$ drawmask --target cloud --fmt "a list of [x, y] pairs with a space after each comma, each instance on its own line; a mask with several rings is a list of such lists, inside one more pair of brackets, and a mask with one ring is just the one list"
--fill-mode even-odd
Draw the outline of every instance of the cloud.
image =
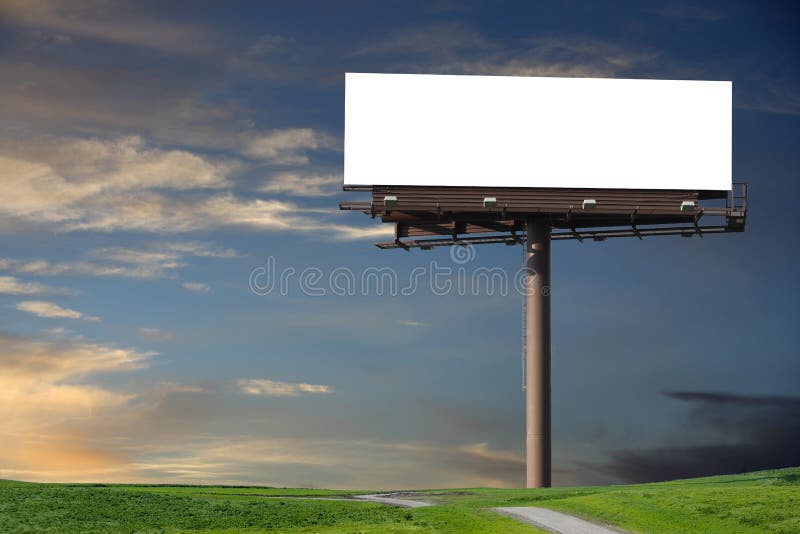
[[8, 258], [0, 258], [0, 270], [39, 276], [74, 276], [115, 277], [145, 279], [155, 279], [173, 276], [175, 271], [186, 266], [186, 259], [192, 257], [217, 258], [223, 259], [240, 257], [239, 252], [233, 249], [220, 248], [208, 243], [196, 241], [152, 243], [144, 249], [138, 249], [119, 247], [110, 247], [91, 250], [87, 254], [93, 261], [76, 260], [53, 263], [42, 259], [25, 260]]
[[133, 249], [121, 247], [94, 249], [89, 254], [94, 257], [102, 259], [106, 261], [136, 265], [156, 266], [160, 269], [171, 269], [183, 265], [177, 262], [183, 255], [166, 251]]
[[267, 81], [273, 87], [279, 86], [292, 88], [300, 86], [306, 87], [341, 83], [341, 74], [345, 69], [341, 62], [331, 61], [331, 53], [340, 58], [347, 54], [347, 45], [337, 40], [312, 38], [295, 39], [289, 36], [268, 34], [256, 37], [242, 52], [232, 54], [227, 64], [237, 76], [243, 75], [263, 81]]
[[691, 19], [709, 22], [714, 22], [722, 19], [731, 14], [703, 6], [675, 3], [669, 3], [659, 8], [648, 11], [663, 17], [682, 19]]
[[56, 336], [58, 337], [67, 335], [72, 334], [72, 330], [62, 327], [57, 327], [43, 330], [44, 333], [51, 336]]
[[170, 242], [157, 245], [156, 249], [184, 256], [219, 258], [234, 258], [241, 257], [240, 253], [234, 249], [229, 248], [225, 249], [219, 248], [207, 243], [196, 241], [184, 241], [182, 242]]
[[61, 339], [57, 342], [37, 340], [0, 332], [0, 421], [0, 455], [3, 459], [0, 475], [45, 472], [44, 478], [58, 478], [60, 474], [67, 478], [78, 473], [90, 476], [101, 476], [116, 469], [123, 462], [122, 455], [98, 446], [98, 436], [85, 436], [77, 429], [87, 421], [97, 421], [108, 415], [125, 409], [134, 398], [134, 394], [114, 391], [86, 381], [97, 374], [129, 372], [144, 368], [155, 353], [115, 347], [78, 340]]
[[115, 2], [90, 2], [67, 3], [51, 0], [39, 0], [32, 2], [25, 0], [6, 0], [0, 4], [0, 14], [7, 22], [39, 29], [43, 28], [61, 33], [118, 44], [127, 45], [183, 54], [195, 54], [208, 51], [216, 40], [208, 29], [182, 21], [169, 21], [156, 15], [151, 16], [140, 10], [131, 9], [132, 6]]
[[163, 394], [182, 393], [205, 393], [208, 391], [205, 387], [198, 385], [186, 385], [173, 382], [161, 382], [157, 385], [157, 389]]
[[368, 488], [392, 486], [406, 488], [497, 486], [513, 486], [524, 472], [524, 461], [521, 455], [492, 449], [487, 443], [454, 445], [419, 442], [387, 442], [368, 440], [326, 440], [290, 438], [265, 438], [261, 439], [212, 439], [193, 444], [186, 449], [172, 451], [161, 458], [153, 458], [148, 466], [151, 475], [169, 472], [173, 480], [217, 480], [222, 476], [235, 483], [265, 484], [282, 486]]
[[182, 190], [223, 188], [229, 185], [227, 176], [233, 169], [232, 164], [214, 163], [185, 151], [150, 148], [138, 135], [108, 140], [68, 138], [42, 140], [41, 144], [20, 148], [17, 156], [0, 155], [0, 195], [7, 199], [0, 207], [0, 212], [12, 217], [55, 223], [65, 223], [91, 217], [90, 209], [108, 204], [108, 198], [120, 200], [126, 196], [153, 189]]
[[196, 241], [186, 241], [182, 242], [176, 242], [150, 243], [146, 249], [137, 249], [122, 247], [114, 247], [95, 249], [89, 252], [89, 256], [111, 262], [143, 266], [147, 266], [154, 271], [158, 270], [165, 271], [185, 265], [179, 262], [188, 257], [196, 257], [230, 259], [240, 257], [239, 251], [229, 248], [225, 249], [216, 247], [212, 244]]
[[664, 393], [667, 397], [687, 403], [691, 409], [683, 423], [680, 434], [671, 440], [673, 444], [653, 449], [611, 451], [608, 463], [588, 466], [629, 482], [639, 483], [780, 468], [800, 465], [800, 449], [796, 446], [800, 439], [800, 397], [743, 395], [711, 392], [680, 391]]
[[134, 230], [169, 233], [209, 230], [227, 227], [239, 227], [267, 231], [278, 231], [319, 234], [323, 233], [342, 240], [391, 235], [394, 230], [387, 225], [370, 224], [363, 227], [331, 223], [328, 219], [333, 216], [341, 218], [342, 214], [331, 209], [317, 209], [305, 208], [293, 203], [279, 200], [255, 198], [247, 199], [239, 198], [230, 193], [219, 194], [202, 199], [168, 197], [152, 193], [136, 198], [106, 198], [107, 205], [97, 207], [83, 220], [63, 225], [63, 230], [95, 230], [109, 232], [119, 230]]
[[165, 331], [161, 329], [149, 327], [140, 327], [138, 330], [140, 337], [148, 341], [155, 342], [161, 342], [168, 341], [174, 338], [174, 334], [171, 332]]
[[24, 301], [17, 304], [16, 309], [22, 311], [33, 314], [39, 317], [48, 318], [57, 318], [80, 319], [91, 321], [99, 321], [99, 317], [85, 315], [78, 311], [71, 309], [62, 307], [52, 302], [40, 301]]
[[340, 192], [343, 183], [343, 179], [341, 175], [331, 174], [325, 175], [305, 174], [301, 174], [294, 172], [285, 172], [277, 175], [258, 189], [259, 192], [270, 193], [282, 193], [295, 196], [317, 197], [320, 196], [331, 196]]
[[27, 33], [26, 37], [32, 42], [37, 43], [44, 44], [67, 45], [72, 44], [72, 38], [69, 36], [61, 34], [54, 34], [45, 32], [37, 29], [38, 30], [33, 30]]
[[[129, 373], [146, 368], [154, 354], [71, 339], [44, 341], [0, 333], [0, 458], [0, 477], [31, 480], [72, 481], [213, 483], [374, 488], [390, 484], [396, 487], [435, 487], [512, 486], [521, 484], [524, 464], [521, 454], [470, 441], [437, 442], [362, 439], [353, 434], [352, 417], [330, 423], [345, 426], [344, 437], [331, 437], [330, 429], [319, 429], [324, 438], [314, 436], [315, 425], [296, 427], [297, 411], [270, 411], [270, 424], [264, 424], [264, 404], [250, 407], [229, 403], [204, 385], [163, 380], [136, 392], [115, 391], [98, 383], [104, 373]], [[296, 395], [319, 393], [324, 386], [288, 384], [289, 390], [298, 387]], [[285, 394], [287, 383], [266, 381]], [[255, 381], [260, 395], [266, 382]], [[303, 403], [289, 403], [300, 408]]]
[[[621, 38], [610, 39], [564, 34], [542, 34], [532, 37], [495, 39], [481, 33], [464, 23], [436, 23], [413, 24], [381, 36], [357, 49], [352, 55], [375, 65], [362, 70], [381, 72], [410, 72], [435, 74], [569, 77], [707, 79], [738, 80], [734, 107], [771, 113], [800, 115], [800, 90], [794, 72], [768, 59], [783, 57], [778, 53], [772, 54], [761, 50], [729, 57], [699, 60], [671, 54], [669, 49], [656, 48], [639, 40], [631, 42]], [[670, 5], [645, 12], [677, 21], [696, 21], [700, 24], [718, 23], [730, 15], [743, 15], [741, 6], [723, 12], [705, 7]]]
[[[0, 294], [13, 295], [43, 295], [47, 294], [64, 295], [75, 295], [74, 291], [68, 289], [51, 287], [37, 282], [23, 282], [12, 276], [0, 276]], [[0, 268], [2, 268], [2, 263], [0, 263]]]
[[660, 53], [640, 45], [634, 48], [603, 40], [574, 36], [550, 36], [513, 40], [493, 40], [462, 23], [428, 23], [402, 28], [356, 51], [357, 56], [381, 58], [392, 63], [392, 71], [443, 74], [526, 76], [604, 77], [613, 77], [656, 58]]
[[309, 231], [314, 231], [315, 227], [317, 232], [323, 231], [330, 235], [332, 239], [337, 240], [344, 241], [366, 239], [372, 239], [387, 238], [394, 235], [394, 229], [393, 225], [387, 224], [373, 224], [369, 226], [360, 227], [336, 224], [327, 224], [327, 225], [308, 228]]
[[280, 165], [304, 165], [310, 162], [307, 152], [323, 149], [334, 150], [339, 146], [330, 136], [309, 128], [295, 128], [289, 129], [275, 130], [259, 134], [246, 142], [243, 148], [242, 153], [253, 158]]
[[231, 192], [202, 198], [182, 197], [172, 197], [149, 191], [132, 198], [114, 197], [108, 197], [91, 212], [87, 212], [83, 218], [64, 225], [65, 231], [94, 230], [108, 232], [122, 230], [136, 230], [163, 233], [170, 233], [214, 229], [227, 226], [239, 226], [263, 229], [292, 229], [294, 222], [302, 223], [308, 219], [302, 216], [304, 210], [292, 204], [276, 200], [252, 199], [248, 200], [237, 198]]
[[401, 321], [397, 321], [397, 323], [403, 326], [416, 327], [426, 327], [431, 326], [427, 323], [417, 321], [399, 320]]
[[525, 463], [520, 455], [491, 449], [486, 443], [455, 445], [418, 442], [288, 438], [256, 438], [241, 436], [212, 437], [199, 435], [190, 440], [161, 442], [159, 447], [111, 448], [92, 447], [80, 440], [70, 441], [57, 440], [62, 448], [44, 442], [24, 456], [6, 457], [0, 472], [5, 477], [33, 480], [94, 481], [131, 481], [157, 483], [214, 483], [292, 487], [329, 487], [363, 489], [391, 486], [405, 488], [456, 487], [511, 487], [520, 483]]
[[[197, 91], [198, 87], [217, 86], [230, 75], [216, 65], [192, 63], [193, 69], [175, 68], [175, 61], [138, 61], [138, 55], [121, 55], [109, 49], [92, 57], [98, 61], [87, 62], [82, 54], [66, 55], [52, 50], [38, 54], [34, 62], [27, 54], [17, 55], [13, 53], [0, 55], [0, 90], [4, 97], [0, 102], [0, 114], [4, 116], [3, 126], [22, 125], [23, 132], [94, 132], [104, 138], [116, 138], [134, 132], [162, 145], [210, 149], [235, 154], [245, 141], [255, 136], [251, 110], [238, 100], [217, 92]], [[1, 142], [5, 149], [13, 144], [14, 138]], [[113, 61], [114, 68], [107, 67]]]
[[225, 249], [218, 248], [210, 244], [196, 241], [179, 242], [151, 243], [147, 248], [137, 249], [122, 247], [112, 247], [91, 250], [88, 254], [91, 258], [99, 259], [116, 264], [123, 264], [127, 266], [119, 269], [119, 275], [140, 278], [159, 278], [172, 275], [172, 271], [185, 267], [187, 258], [195, 257], [229, 259], [240, 257], [238, 251], [229, 248]]
[[485, 480], [492, 481], [485, 485], [494, 486], [509, 486], [509, 480], [520, 478], [525, 469], [525, 463], [521, 454], [507, 451], [501, 451], [493, 450], [487, 442], [468, 445], [458, 447], [450, 462], [456, 467], [460, 467], [478, 475]]
[[434, 419], [438, 428], [440, 428], [455, 439], [467, 440], [477, 435], [490, 436], [514, 436], [519, 427], [519, 421], [502, 408], [492, 407], [482, 407], [478, 405], [465, 406], [461, 404], [428, 399], [421, 399], [416, 402], [420, 410]]
[[465, 59], [454, 58], [440, 65], [443, 73], [485, 75], [579, 77], [615, 77], [628, 70], [657, 57], [658, 53], [639, 46], [636, 50], [604, 41], [590, 39], [545, 37], [522, 42], [519, 49], [512, 51], [502, 51]]
[[207, 284], [198, 282], [187, 282], [182, 284], [182, 287], [188, 291], [195, 293], [205, 294], [210, 292], [211, 288]]
[[79, 260], [53, 263], [42, 259], [35, 259], [25, 260], [9, 258], [0, 258], [0, 269], [24, 274], [40, 276], [57, 276], [61, 275], [74, 276], [139, 278], [143, 279], [162, 278], [168, 276], [171, 269], [184, 266], [184, 264], [174, 262], [132, 265], [118, 265], [104, 264]]
[[248, 48], [244, 55], [250, 57], [263, 55], [285, 47], [291, 40], [280, 35], [272, 34], [263, 34], [265, 35], [258, 36]]
[[[114, 140], [51, 139], [42, 145], [32, 142], [20, 149], [14, 157], [0, 156], [0, 194], [11, 200], [0, 205], [0, 224], [6, 219], [9, 226], [22, 224], [60, 232], [83, 231], [143, 231], [161, 233], [174, 233], [234, 227], [279, 231], [326, 233], [337, 239], [351, 239], [391, 234], [391, 228], [376, 229], [374, 224], [364, 227], [332, 223], [331, 218], [344, 216], [336, 210], [309, 208], [275, 198], [241, 197], [234, 194], [228, 176], [238, 166], [229, 162], [214, 162], [184, 151], [151, 149], [140, 137], [127, 137]], [[299, 145], [295, 138], [274, 134], [280, 141], [271, 149], [278, 160], [295, 157]]]
[[141, 352], [131, 349], [118, 348], [79, 340], [69, 340], [65, 343], [56, 343], [31, 339], [0, 332], [0, 381], [4, 385], [0, 390], [39, 385], [52, 385], [74, 381], [91, 374], [138, 370], [146, 367], [149, 359], [158, 353], [152, 352]]
[[240, 379], [238, 383], [240, 390], [245, 393], [251, 395], [285, 397], [296, 397], [302, 394], [323, 394], [332, 393], [332, 387], [325, 385], [317, 385], [302, 383], [289, 383], [276, 381], [265, 379]]
[[497, 49], [498, 45], [485, 38], [481, 33], [462, 22], [437, 22], [435, 23], [424, 23], [406, 27], [391, 32], [377, 40], [361, 47], [354, 52], [355, 56], [389, 55], [396, 56], [435, 54], [440, 56], [473, 51], [488, 51]]

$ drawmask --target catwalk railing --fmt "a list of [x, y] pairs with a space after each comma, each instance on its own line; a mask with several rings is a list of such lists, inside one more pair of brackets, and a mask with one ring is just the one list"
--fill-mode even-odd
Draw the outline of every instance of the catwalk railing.
[[747, 212], [747, 183], [737, 182], [729, 192], [668, 191], [566, 189], [560, 190], [469, 188], [422, 188], [374, 186], [366, 190], [372, 191], [372, 200], [368, 202], [346, 202], [339, 205], [342, 210], [357, 210], [395, 225], [395, 240], [375, 244], [382, 249], [409, 248], [427, 249], [456, 244], [483, 244], [500, 243], [510, 245], [521, 243], [525, 240], [525, 219], [532, 217], [547, 218], [551, 226], [553, 240], [603, 241], [610, 238], [679, 235], [686, 237], [744, 231]]

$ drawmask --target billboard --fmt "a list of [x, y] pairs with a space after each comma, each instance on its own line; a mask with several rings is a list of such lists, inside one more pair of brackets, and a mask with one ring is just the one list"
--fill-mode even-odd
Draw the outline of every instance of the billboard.
[[717, 190], [730, 190], [732, 186], [732, 81], [704, 81], [570, 78], [346, 73], [344, 185], [447, 186]]

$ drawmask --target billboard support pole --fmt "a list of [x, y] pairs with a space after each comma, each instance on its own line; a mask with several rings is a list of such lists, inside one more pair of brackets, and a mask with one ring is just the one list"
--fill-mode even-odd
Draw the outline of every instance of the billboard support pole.
[[527, 236], [525, 245], [526, 249], [526, 341], [526, 488], [551, 487], [551, 375], [550, 296], [550, 242], [551, 227], [547, 219], [539, 217], [526, 219]]

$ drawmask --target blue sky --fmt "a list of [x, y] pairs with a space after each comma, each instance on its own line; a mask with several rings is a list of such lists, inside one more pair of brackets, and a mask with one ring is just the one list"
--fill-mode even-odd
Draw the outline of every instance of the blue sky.
[[[249, 287], [250, 274], [273, 256], [280, 270], [392, 267], [404, 281], [418, 265], [453, 265], [449, 251], [381, 251], [370, 245], [391, 231], [357, 213], [337, 211], [338, 201], [359, 197], [341, 193], [344, 71], [734, 80], [734, 179], [749, 181], [751, 209], [746, 234], [691, 239], [661, 238], [584, 243], [560, 242], [553, 245], [553, 442], [555, 485], [636, 481], [800, 463], [786, 444], [800, 436], [798, 420], [797, 219], [800, 101], [798, 10], [790, 3], [559, 2], [285, 3], [30, 2], [2, 1], [0, 5], [0, 411], [0, 477], [36, 480], [206, 482], [366, 488], [522, 485], [524, 416], [520, 380], [520, 296], [437, 294], [423, 286], [412, 295], [308, 296], [294, 284], [286, 294], [256, 295]], [[511, 246], [480, 247], [466, 268], [499, 266], [511, 274], [519, 267], [521, 251]]]

